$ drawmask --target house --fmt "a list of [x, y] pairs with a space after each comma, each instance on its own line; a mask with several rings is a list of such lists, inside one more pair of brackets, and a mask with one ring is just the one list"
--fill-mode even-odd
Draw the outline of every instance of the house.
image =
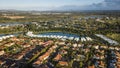
[[21, 40], [15, 37], [14, 37], [9, 40], [14, 41], [19, 41]]
[[100, 68], [104, 68], [105, 67], [105, 63], [103, 61], [99, 61], [99, 66]]
[[43, 35], [43, 37], [47, 37], [47, 35]]
[[107, 46], [100, 46], [100, 48], [107, 49]]
[[15, 35], [9, 35], [9, 37], [15, 37]]
[[9, 25], [0, 25], [0, 29], [9, 28]]
[[95, 68], [95, 66], [93, 64], [92, 66], [88, 66], [88, 68]]
[[114, 50], [114, 47], [109, 47], [109, 49]]
[[115, 50], [119, 51], [120, 49], [120, 48], [116, 47], [115, 46]]
[[2, 36], [2, 39], [6, 39], [6, 36]]
[[3, 40], [0, 36], [0, 41], [2, 41]]
[[86, 37], [86, 40], [91, 41], [93, 40], [89, 37]]
[[30, 31], [25, 34], [28, 36], [33, 36], [33, 32]]
[[65, 45], [65, 42], [59, 42], [58, 45]]
[[40, 42], [37, 44], [42, 45], [45, 43], [40, 41]]
[[77, 44], [73, 44], [73, 47], [77, 47]]
[[67, 36], [63, 36], [63, 39], [67, 39]]
[[87, 40], [83, 37], [81, 37], [81, 41], [83, 42]]
[[79, 44], [78, 43], [78, 47], [81, 47], [83, 45]]
[[57, 61], [61, 60], [62, 57], [61, 54], [58, 53], [56, 57], [53, 59]]
[[79, 41], [79, 37], [75, 37], [74, 39], [75, 41]]
[[104, 54], [103, 56], [100, 56], [100, 59], [104, 59], [105, 58]]
[[46, 42], [44, 42], [43, 46], [45, 47], [52, 44], [54, 42], [50, 40]]
[[50, 38], [54, 38], [54, 36], [52, 35], [50, 35]]
[[28, 44], [24, 44], [23, 47], [24, 48], [25, 48], [32, 46]]
[[3, 50], [1, 51], [0, 52], [0, 56], [5, 54], [4, 50]]
[[99, 49], [99, 45], [95, 45], [93, 46], [95, 49]]
[[74, 37], [70, 37], [67, 39], [72, 40], [74, 39]]
[[57, 35], [53, 35], [53, 38], [58, 38], [58, 36]]
[[63, 37], [59, 35], [57, 35], [57, 39], [58, 37], [59, 39]]
[[62, 66], [68, 66], [68, 62], [64, 61], [59, 61], [58, 64]]
[[64, 49], [69, 49], [69, 47], [67, 46], [63, 46]]
[[9, 47], [15, 44], [16, 43], [8, 43], [3, 46], [5, 46]]
[[22, 54], [18, 55], [18, 56], [16, 60], [18, 60], [22, 59], [24, 55]]

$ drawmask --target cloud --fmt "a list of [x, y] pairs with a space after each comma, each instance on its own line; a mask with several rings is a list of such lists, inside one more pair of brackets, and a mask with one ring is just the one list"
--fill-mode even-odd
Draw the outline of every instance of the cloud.
[[111, 2], [116, 3], [120, 3], [120, 0], [104, 0], [104, 2]]
[[100, 3], [96, 3], [89, 5], [83, 6], [79, 6], [71, 5], [63, 6], [56, 9], [60, 10], [68, 11], [71, 10], [75, 11], [82, 10], [120, 10], [120, 0], [104, 0], [104, 1]]
[[93, 4], [92, 3], [91, 8], [103, 10], [120, 10], [120, 0], [105, 0], [102, 2], [97, 4]]

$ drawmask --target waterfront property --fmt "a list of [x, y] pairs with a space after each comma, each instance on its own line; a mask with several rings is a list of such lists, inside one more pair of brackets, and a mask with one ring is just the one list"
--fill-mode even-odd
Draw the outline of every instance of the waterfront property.
[[48, 33], [45, 33], [37, 35], [35, 35], [31, 32], [29, 32], [25, 35], [32, 37], [46, 38], [53, 38], [65, 40], [68, 39], [69, 40], [82, 41], [82, 42], [87, 41], [92, 41], [92, 38], [86, 36], [82, 37], [78, 36], [78, 35], [66, 33], [58, 32], [54, 32], [50, 33], [52, 32]]
[[15, 35], [9, 35], [3, 36], [5, 35], [1, 36], [0, 37], [0, 41], [1, 41], [8, 38], [15, 37]]

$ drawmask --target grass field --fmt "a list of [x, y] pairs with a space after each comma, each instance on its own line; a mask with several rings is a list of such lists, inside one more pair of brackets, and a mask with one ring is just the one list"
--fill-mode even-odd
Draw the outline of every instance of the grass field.
[[106, 35], [106, 36], [119, 42], [117, 43], [120, 43], [120, 34], [115, 33], [111, 34], [113, 33], [109, 34]]

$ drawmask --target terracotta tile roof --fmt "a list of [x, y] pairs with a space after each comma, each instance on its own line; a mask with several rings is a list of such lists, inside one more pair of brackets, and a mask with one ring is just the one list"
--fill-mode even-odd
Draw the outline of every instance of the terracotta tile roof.
[[37, 65], [41, 64], [41, 62], [39, 61], [37, 61], [32, 64]]
[[95, 68], [94, 64], [93, 66], [88, 66], [88, 68]]
[[63, 66], [68, 66], [68, 63], [65, 61], [59, 61], [58, 65], [59, 64]]
[[57, 61], [61, 59], [63, 57], [59, 54], [57, 54], [57, 56], [53, 59]]
[[43, 61], [49, 57], [50, 53], [48, 52], [45, 53], [45, 54], [39, 57], [37, 61], [32, 64], [39, 65], [43, 62]]

